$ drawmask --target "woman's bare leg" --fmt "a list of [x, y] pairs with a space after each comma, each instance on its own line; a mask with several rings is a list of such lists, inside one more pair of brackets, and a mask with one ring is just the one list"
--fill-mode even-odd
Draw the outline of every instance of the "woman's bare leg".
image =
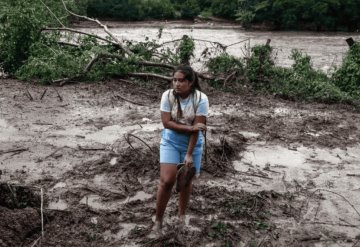
[[186, 211], [187, 206], [189, 201], [192, 190], [192, 181], [190, 181], [190, 183], [185, 187], [184, 188], [180, 193], [179, 200], [179, 213], [178, 211], [179, 217], [180, 219], [184, 219]]
[[172, 164], [160, 164], [160, 180], [157, 192], [156, 213], [156, 222], [154, 223], [158, 224], [157, 228], [161, 228], [164, 214], [166, 207], [171, 195], [173, 185], [174, 185], [176, 178], [177, 169], [176, 165]]

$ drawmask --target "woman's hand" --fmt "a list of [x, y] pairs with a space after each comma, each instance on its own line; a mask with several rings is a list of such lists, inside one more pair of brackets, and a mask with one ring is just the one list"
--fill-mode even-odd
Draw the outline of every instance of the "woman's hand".
[[193, 125], [192, 128], [192, 132], [205, 131], [207, 130], [207, 126], [205, 124], [201, 123], [197, 123]]
[[193, 166], [193, 160], [192, 155], [186, 154], [184, 161], [185, 165], [189, 167], [189, 168]]

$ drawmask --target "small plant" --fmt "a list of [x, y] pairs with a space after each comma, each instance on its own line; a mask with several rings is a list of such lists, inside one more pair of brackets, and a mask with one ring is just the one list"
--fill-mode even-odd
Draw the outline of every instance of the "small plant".
[[208, 236], [212, 238], [220, 239], [226, 236], [227, 232], [227, 225], [225, 223], [221, 222], [216, 222], [211, 225], [211, 228], [208, 233]]
[[193, 39], [186, 35], [184, 35], [178, 47], [178, 50], [180, 62], [182, 64], [189, 64], [190, 59], [194, 56], [195, 43], [194, 43]]
[[233, 72], [237, 72], [239, 74], [243, 74], [244, 72], [244, 67], [243, 62], [239, 59], [227, 53], [223, 53], [218, 56], [213, 58], [210, 58], [206, 63], [206, 65], [209, 71], [216, 74], [225, 74]]
[[255, 88], [259, 88], [268, 87], [270, 81], [271, 82], [274, 75], [274, 62], [271, 56], [272, 52], [272, 48], [268, 45], [258, 45], [251, 48], [252, 55], [248, 60], [246, 66], [246, 76], [249, 82], [253, 83]]
[[294, 49], [290, 57], [295, 61], [291, 69], [276, 68], [275, 73], [275, 78], [270, 90], [271, 91], [287, 98], [294, 99], [299, 99], [312, 100], [330, 103], [345, 101], [350, 100], [349, 96], [334, 84], [323, 72], [313, 69], [311, 65], [311, 58], [308, 56]]
[[268, 228], [269, 227], [265, 222], [261, 221], [255, 221], [254, 223], [257, 230], [264, 230]]
[[347, 53], [340, 68], [335, 72], [333, 79], [334, 84], [338, 86], [342, 90], [355, 97], [358, 98], [360, 97], [360, 43], [355, 43], [350, 49]]

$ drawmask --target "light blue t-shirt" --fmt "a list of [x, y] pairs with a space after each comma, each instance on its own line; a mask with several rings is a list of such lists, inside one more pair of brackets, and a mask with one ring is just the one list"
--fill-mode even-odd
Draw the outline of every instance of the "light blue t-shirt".
[[[194, 121], [195, 116], [203, 116], [207, 117], [208, 116], [209, 106], [208, 98], [203, 92], [199, 92], [201, 93], [200, 100], [197, 106], [195, 106], [196, 110], [196, 112], [195, 113], [194, 106], [194, 98], [195, 98], [193, 94], [190, 94], [187, 98], [183, 99], [180, 98], [180, 105], [183, 112], [183, 118], [179, 119], [177, 119], [177, 122], [188, 125], [192, 125], [193, 119]], [[168, 90], [163, 93], [161, 100], [160, 110], [164, 112], [169, 112], [174, 111], [176, 112], [177, 108], [177, 103], [176, 101], [174, 102], [172, 108], [170, 105], [169, 94], [172, 91]], [[172, 113], [172, 117], [175, 118], [174, 115], [177, 115], [173, 112]]]

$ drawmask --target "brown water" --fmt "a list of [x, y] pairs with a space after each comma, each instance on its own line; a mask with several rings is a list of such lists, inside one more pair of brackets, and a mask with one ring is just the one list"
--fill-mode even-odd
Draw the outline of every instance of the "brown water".
[[[322, 70], [325, 72], [331, 72], [333, 66], [340, 66], [344, 55], [348, 49], [346, 38], [353, 37], [356, 41], [360, 40], [360, 33], [344, 33], [324, 32], [320, 33], [314, 32], [283, 31], [279, 32], [263, 31], [245, 31], [238, 28], [226, 27], [228, 28], [195, 28], [182, 26], [178, 27], [164, 28], [160, 43], [178, 39], [185, 35], [189, 35], [195, 39], [219, 42], [225, 45], [233, 45], [227, 48], [228, 52], [234, 56], [243, 57], [248, 55], [248, 48], [258, 44], [265, 44], [267, 39], [271, 39], [271, 45], [274, 49], [274, 57], [277, 64], [281, 66], [287, 67], [291, 66], [292, 61], [289, 57], [292, 49], [297, 49], [311, 56], [314, 67]], [[159, 29], [154, 27], [136, 27], [118, 27], [110, 29], [115, 35], [123, 40], [144, 41], [147, 36], [150, 40], [157, 39]], [[212, 44], [202, 41], [196, 41], [196, 54], [199, 55], [207, 47], [211, 48]], [[102, 29], [92, 28], [86, 28], [80, 30], [96, 33], [105, 37], [105, 33]], [[241, 41], [245, 41], [235, 45], [233, 44]], [[198, 60], [197, 56], [194, 60]]]

